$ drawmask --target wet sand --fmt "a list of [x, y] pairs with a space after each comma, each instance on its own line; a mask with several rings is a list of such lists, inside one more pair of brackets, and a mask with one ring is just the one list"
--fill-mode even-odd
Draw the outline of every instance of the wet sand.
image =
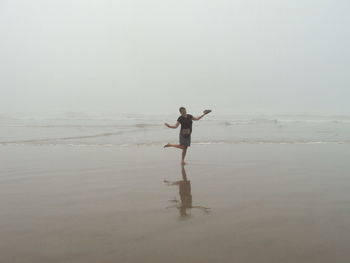
[[0, 148], [1, 165], [0, 170], [0, 263], [11, 263], [72, 262], [76, 263], [143, 262], [246, 262], [311, 263], [348, 262], [350, 258], [348, 247], [350, 240], [350, 190], [349, 163], [350, 149], [347, 144], [235, 144], [229, 145], [193, 145], [189, 151], [188, 164], [183, 171], [180, 165], [180, 152], [176, 149], [163, 149], [158, 146], [127, 147], [59, 146], [6, 145]]

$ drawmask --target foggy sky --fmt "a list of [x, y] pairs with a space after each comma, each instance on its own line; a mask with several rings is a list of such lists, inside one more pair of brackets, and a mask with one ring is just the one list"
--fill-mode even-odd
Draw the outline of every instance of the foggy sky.
[[207, 108], [224, 113], [279, 113], [350, 114], [350, 2], [346, 0], [237, 0], [175, 0], [128, 0], [120, 1], [94, 0], [36, 0], [30, 1], [0, 0], [0, 88], [1, 94], [0, 113], [30, 113], [34, 114], [69, 111], [131, 113], [160, 113], [177, 112], [178, 106], [186, 106], [190, 112], [197, 112]]

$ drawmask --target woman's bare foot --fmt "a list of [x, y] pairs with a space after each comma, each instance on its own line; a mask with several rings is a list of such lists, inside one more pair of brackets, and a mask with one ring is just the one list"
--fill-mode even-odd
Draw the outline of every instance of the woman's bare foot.
[[168, 143], [162, 147], [165, 147], [163, 148], [170, 147], [170, 143]]
[[186, 165], [187, 164], [184, 160], [183, 162], [182, 160], [181, 165]]

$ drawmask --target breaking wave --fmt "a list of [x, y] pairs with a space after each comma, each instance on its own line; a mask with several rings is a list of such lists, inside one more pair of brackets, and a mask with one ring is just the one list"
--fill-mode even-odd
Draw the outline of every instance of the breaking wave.
[[[86, 116], [84, 115], [68, 114], [68, 116], [57, 116], [53, 118], [29, 117], [17, 117], [0, 115], [0, 145], [58, 145], [81, 146], [101, 146], [105, 147], [118, 146], [136, 146], [159, 145], [169, 141], [173, 141], [178, 139], [177, 131], [166, 128], [163, 123], [166, 122], [175, 123], [176, 115], [157, 116], [151, 115]], [[195, 133], [192, 139], [193, 144], [202, 145], [232, 144], [350, 144], [350, 116], [309, 116], [305, 115], [251, 116], [222, 115], [218, 116], [213, 115], [200, 122], [194, 122], [194, 129]]]
[[[28, 140], [24, 140], [5, 142], [0, 142], [0, 145], [26, 145], [49, 146], [58, 146], [83, 147], [90, 147], [94, 146], [99, 147], [121, 147], [144, 146], [160, 146], [165, 144], [165, 141], [151, 142], [145, 142], [123, 143], [79, 143], [59, 142], [55, 142], [55, 140], [67, 140], [78, 137], [62, 137], [64, 138], [48, 139]], [[191, 144], [196, 145], [221, 145], [244, 144], [306, 144], [350, 144], [350, 140], [336, 141], [284, 141], [250, 140], [237, 140], [233, 141], [196, 141]], [[82, 136], [78, 138], [88, 138], [94, 136]]]

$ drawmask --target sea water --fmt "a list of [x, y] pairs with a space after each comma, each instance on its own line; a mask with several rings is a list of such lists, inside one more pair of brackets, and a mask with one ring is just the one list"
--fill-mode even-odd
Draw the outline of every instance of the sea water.
[[[117, 114], [99, 115], [76, 113], [67, 113], [41, 117], [0, 115], [0, 145], [56, 145], [79, 146], [124, 147], [146, 145], [162, 145], [168, 142], [178, 143], [179, 129], [169, 129], [163, 123], [175, 124], [178, 116], [174, 115]], [[240, 115], [218, 114], [214, 112], [193, 123], [192, 144], [230, 144], [245, 143], [256, 144], [277, 143], [296, 144], [337, 143], [346, 144], [350, 143], [350, 116], [316, 115]]]

